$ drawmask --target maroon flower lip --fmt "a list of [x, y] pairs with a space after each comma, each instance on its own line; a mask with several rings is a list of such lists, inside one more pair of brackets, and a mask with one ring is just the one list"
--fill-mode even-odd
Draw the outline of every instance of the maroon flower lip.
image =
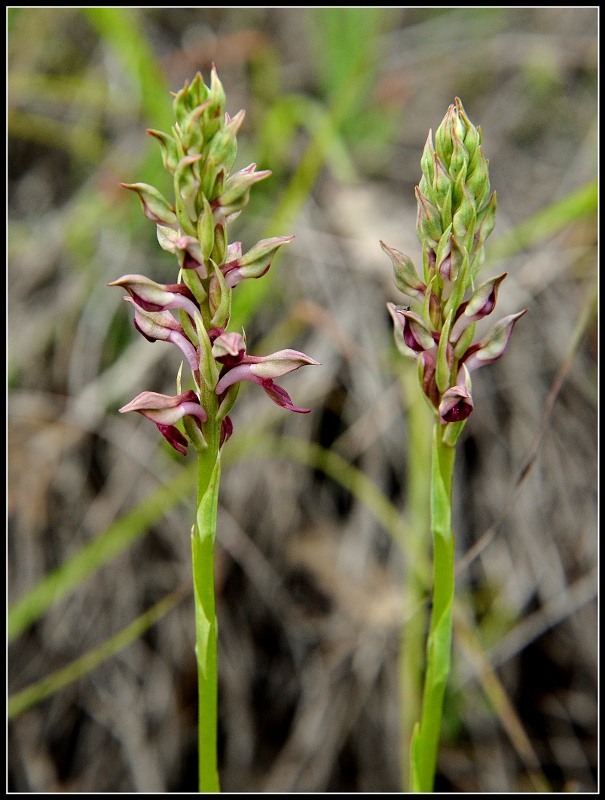
[[274, 378], [280, 377], [306, 365], [320, 365], [317, 361], [298, 351], [287, 349], [262, 357], [246, 355], [243, 337], [235, 333], [225, 333], [216, 339], [213, 346], [213, 355], [223, 365], [215, 391], [219, 396], [223, 395], [229, 387], [243, 380], [251, 381], [260, 385], [273, 402], [286, 409], [300, 413], [307, 413], [311, 410], [294, 406], [288, 393], [274, 382]]
[[119, 409], [120, 413], [135, 411], [154, 422], [162, 435], [177, 451], [185, 455], [188, 444], [188, 440], [184, 436], [175, 426], [176, 422], [188, 415], [194, 418], [198, 426], [207, 419], [207, 413], [201, 405], [194, 391], [189, 390], [176, 396], [169, 396], [153, 392], [144, 392], [140, 394], [125, 406]]

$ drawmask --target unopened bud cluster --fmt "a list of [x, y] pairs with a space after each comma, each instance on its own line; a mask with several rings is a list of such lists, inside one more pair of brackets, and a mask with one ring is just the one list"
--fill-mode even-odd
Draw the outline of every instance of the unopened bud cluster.
[[387, 304], [394, 323], [395, 342], [401, 354], [417, 359], [422, 389], [442, 424], [461, 422], [468, 418], [473, 409], [470, 372], [497, 359], [505, 352], [514, 324], [528, 309], [506, 317], [496, 323], [482, 340], [473, 344], [476, 322], [491, 313], [495, 306], [499, 287], [507, 272], [478, 284], [475, 279], [484, 261], [484, 244], [495, 225], [496, 195], [490, 189], [487, 161], [482, 153], [480, 128], [475, 128], [468, 118], [460, 101], [457, 97], [436, 132], [434, 141], [430, 130], [421, 160], [422, 177], [416, 192], [418, 209], [417, 230], [423, 250], [423, 272], [421, 278], [410, 258], [381, 242], [382, 249], [392, 258], [396, 287], [411, 299], [412, 308]]
[[[182, 393], [179, 373], [176, 397], [145, 391], [119, 411], [137, 411], [154, 422], [162, 434], [176, 450], [184, 454], [190, 440], [198, 450], [206, 448], [208, 435], [220, 436], [219, 447], [230, 436], [233, 426], [228, 416], [242, 379], [259, 383], [274, 402], [287, 409], [304, 413], [310, 410], [295, 407], [285, 390], [274, 383], [274, 379], [315, 361], [298, 351], [284, 350], [265, 357], [247, 355], [244, 337], [226, 330], [230, 319], [232, 289], [243, 279], [260, 277], [266, 273], [277, 250], [294, 237], [278, 237], [262, 240], [244, 254], [240, 242], [228, 243], [227, 225], [248, 203], [252, 185], [270, 175], [253, 164], [231, 175], [237, 152], [236, 135], [245, 115], [243, 110], [231, 118], [225, 111], [224, 90], [213, 66], [210, 87], [206, 86], [200, 72], [174, 96], [173, 109], [176, 119], [171, 135], [155, 130], [147, 131], [159, 141], [165, 169], [174, 177], [174, 205], [154, 187], [143, 183], [121, 184], [139, 195], [145, 216], [157, 225], [157, 237], [162, 248], [178, 258], [178, 283], [160, 284], [142, 275], [129, 274], [109, 284], [123, 287], [129, 294], [124, 298], [134, 306], [135, 326], [149, 341], [165, 340], [179, 347], [191, 370], [194, 388]], [[188, 439], [174, 424], [182, 419]]]

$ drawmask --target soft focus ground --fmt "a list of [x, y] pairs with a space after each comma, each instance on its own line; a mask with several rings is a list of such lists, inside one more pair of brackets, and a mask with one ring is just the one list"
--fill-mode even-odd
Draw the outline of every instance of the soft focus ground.
[[[241, 393], [234, 415], [235, 434], [225, 449], [216, 564], [220, 650], [220, 756], [222, 789], [229, 791], [399, 791], [398, 653], [409, 564], [361, 500], [318, 469], [283, 458], [238, 455], [237, 440], [254, 431], [292, 436], [330, 448], [362, 470], [405, 515], [410, 435], [404, 411], [416, 395], [400, 381], [406, 366], [394, 352], [386, 301], [401, 302], [379, 239], [419, 259], [413, 190], [428, 129], [435, 130], [456, 95], [481, 128], [500, 213], [492, 240], [596, 177], [597, 9], [440, 9], [344, 10], [342, 19], [300, 9], [147, 9], [133, 16], [170, 90], [216, 63], [232, 113], [247, 109], [237, 165], [274, 169], [232, 231], [248, 248], [266, 233], [281, 197], [295, 197], [275, 233], [297, 236], [265, 278], [271, 289], [245, 326], [252, 353], [295, 347], [322, 362], [283, 381], [296, 403], [314, 409], [305, 417], [278, 409], [256, 385]], [[162, 343], [149, 344], [134, 332], [121, 292], [104, 284], [126, 273], [142, 272], [164, 282], [175, 281], [174, 260], [160, 250], [135, 198], [117, 183], [155, 178], [160, 151], [144, 130], [169, 126], [170, 96], [148, 97], [146, 75], [137, 77], [136, 42], [71, 9], [21, 9], [9, 18], [8, 595], [12, 602], [184, 467], [146, 420], [116, 410], [144, 389], [174, 393], [178, 354]], [[596, 280], [596, 221], [590, 214], [485, 271], [508, 271], [496, 312], [498, 318], [528, 306], [503, 360], [474, 374], [475, 407], [459, 446], [454, 490], [460, 608], [478, 634], [484, 661], [470, 645], [459, 618], [436, 786], [453, 792], [532, 791], [543, 774], [553, 791], [597, 790], [597, 323], [590, 314], [578, 350], [542, 429], [543, 416]], [[23, 792], [193, 791], [196, 785], [196, 674], [192, 598], [190, 593], [142, 637], [81, 679], [9, 723], [9, 789]], [[190, 586], [191, 495], [15, 639], [8, 652], [8, 689], [13, 694], [104, 642], [174, 589]], [[488, 700], [476, 672], [489, 658], [506, 694], [498, 712]], [[490, 528], [494, 535], [469, 565], [461, 560]], [[537, 455], [518, 487], [514, 487], [539, 431]]]

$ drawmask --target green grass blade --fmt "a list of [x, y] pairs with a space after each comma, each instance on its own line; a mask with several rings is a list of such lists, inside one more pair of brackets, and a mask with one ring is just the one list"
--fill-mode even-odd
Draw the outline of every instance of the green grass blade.
[[140, 89], [143, 108], [153, 127], [163, 126], [169, 131], [173, 122], [172, 110], [167, 102], [168, 88], [165, 77], [158, 63], [140, 24], [137, 9], [127, 8], [88, 7], [81, 10], [99, 34], [122, 61], [125, 68]]
[[598, 206], [598, 184], [596, 178], [560, 200], [558, 200], [498, 238], [486, 247], [486, 259], [491, 263], [507, 258], [559, 232], [576, 220], [596, 211]]
[[54, 672], [42, 680], [31, 685], [8, 699], [8, 719], [13, 718], [92, 671], [103, 662], [139, 638], [145, 631], [177, 605], [189, 591], [180, 588], [165, 597], [112, 638], [67, 666]]
[[8, 615], [8, 640], [10, 641], [35, 621], [58, 600], [64, 597], [98, 569], [130, 545], [179, 501], [194, 489], [194, 468], [184, 468], [167, 484], [158, 488], [134, 508], [114, 523], [102, 534], [81, 549], [71, 558], [43, 579], [32, 589], [10, 607]]
[[9, 136], [42, 144], [48, 147], [56, 147], [64, 150], [75, 158], [88, 163], [96, 164], [101, 158], [105, 149], [105, 143], [100, 135], [96, 131], [77, 124], [64, 122], [29, 112], [24, 112], [14, 109], [8, 109], [8, 130]]
[[[114, 523], [93, 541], [82, 548], [70, 559], [43, 579], [10, 607], [8, 615], [8, 639], [12, 640], [47, 611], [54, 603], [63, 598], [97, 570], [129, 546], [193, 490], [195, 478], [195, 464], [182, 469], [169, 483], [160, 487]], [[294, 460], [322, 471], [349, 491], [366, 506], [400, 546], [409, 530], [397, 509], [369, 478], [339, 455], [317, 444], [293, 438], [264, 435], [247, 436], [241, 435], [231, 439], [221, 458], [226, 466], [244, 458], [280, 457]]]
[[309, 8], [307, 14], [311, 42], [315, 57], [314, 64], [319, 81], [327, 97], [331, 99], [338, 96], [355, 75], [364, 75], [364, 90], [368, 89], [374, 75], [373, 66], [378, 37], [384, 23], [385, 9], [379, 8], [341, 8]]

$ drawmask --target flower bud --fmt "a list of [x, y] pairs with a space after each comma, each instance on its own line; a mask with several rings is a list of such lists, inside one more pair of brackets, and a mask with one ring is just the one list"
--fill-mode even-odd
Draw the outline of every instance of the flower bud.
[[452, 132], [452, 127], [454, 111], [454, 106], [450, 105], [446, 114], [443, 120], [435, 132], [435, 149], [439, 157], [448, 171], [450, 166], [453, 149]]
[[435, 162], [434, 180], [433, 184], [437, 200], [439, 205], [443, 205], [448, 191], [451, 192], [452, 184], [452, 179], [439, 158], [435, 152], [434, 158]]
[[205, 84], [201, 73], [198, 71], [191, 82], [188, 89], [188, 100], [191, 107], [194, 108], [198, 107], [206, 102], [208, 98], [209, 91]]
[[463, 239], [469, 231], [473, 231], [476, 220], [476, 215], [475, 202], [465, 184], [463, 184], [463, 192], [460, 205], [458, 209], [453, 216], [452, 223], [454, 235], [460, 239]]
[[481, 208], [489, 196], [490, 192], [490, 184], [488, 172], [488, 164], [480, 148], [478, 148], [474, 166], [469, 167], [466, 184], [471, 194], [475, 199], [477, 208]]
[[178, 164], [175, 171], [175, 184], [181, 197], [185, 203], [185, 205], [191, 219], [196, 218], [193, 202], [200, 185], [199, 172], [199, 163], [203, 156], [201, 155], [188, 155], [181, 159]]
[[492, 192], [488, 204], [477, 213], [477, 217], [474, 229], [473, 248], [473, 255], [482, 247], [495, 226], [496, 219], [497, 203], [496, 192]]
[[435, 151], [432, 139], [432, 132], [430, 129], [425, 145], [421, 159], [421, 169], [424, 176], [429, 185], [433, 186], [435, 171], [435, 164], [434, 160], [435, 156]]
[[183, 87], [176, 93], [172, 93], [174, 99], [173, 102], [173, 112], [177, 120], [177, 124], [180, 126], [185, 119], [191, 108], [188, 92], [189, 88], [189, 81], [186, 80]]
[[184, 152], [190, 155], [200, 154], [208, 137], [208, 131], [206, 131], [201, 119], [204, 112], [209, 104], [209, 100], [196, 107], [185, 117], [180, 126], [180, 138], [182, 147]]
[[249, 203], [250, 190], [253, 184], [271, 175], [271, 171], [267, 170], [255, 172], [256, 165], [252, 164], [228, 178], [223, 189], [217, 198], [213, 201], [212, 206], [217, 219], [230, 216], [242, 210]]
[[464, 170], [465, 174], [469, 163], [469, 154], [467, 150], [457, 134], [456, 130], [452, 130], [452, 150], [451, 159], [449, 167], [449, 175], [455, 180], [460, 173]]
[[210, 202], [214, 201], [220, 191], [215, 191], [216, 178], [219, 170], [223, 168], [228, 173], [233, 165], [237, 154], [237, 147], [236, 134], [243, 121], [245, 112], [241, 110], [233, 119], [229, 119], [225, 126], [215, 134], [211, 141], [204, 164], [201, 177], [201, 189]]
[[481, 132], [480, 127], [475, 127], [467, 116], [460, 99], [456, 97], [454, 103], [457, 116], [461, 123], [464, 129], [464, 133], [462, 137], [463, 143], [469, 154], [469, 159], [472, 161], [478, 148], [481, 144]]
[[413, 263], [410, 258], [394, 248], [390, 248], [381, 240], [380, 245], [383, 250], [391, 259], [393, 267], [395, 284], [400, 291], [417, 300], [421, 301], [424, 297], [427, 287], [420, 279]]
[[255, 245], [244, 255], [227, 262], [221, 267], [228, 287], [234, 287], [244, 278], [258, 278], [264, 275], [270, 267], [275, 254], [281, 246], [290, 242], [295, 237], [274, 237], [260, 241]]
[[211, 82], [208, 90], [208, 102], [205, 108], [203, 116], [203, 122], [206, 139], [208, 141], [215, 135], [222, 125], [225, 112], [225, 104], [226, 100], [224, 91], [221, 83], [219, 79], [215, 65], [213, 63], [211, 73]]
[[147, 129], [147, 133], [153, 136], [159, 141], [161, 149], [164, 168], [173, 175], [179, 160], [178, 150], [176, 140], [171, 136], [163, 132], [151, 129]]
[[174, 206], [171, 205], [155, 187], [142, 183], [131, 184], [121, 183], [123, 187], [136, 192], [140, 198], [145, 216], [152, 221], [158, 223], [171, 227], [175, 226], [177, 222], [177, 218]]
[[418, 235], [421, 241], [427, 241], [429, 245], [436, 247], [438, 244], [443, 232], [440, 213], [436, 206], [433, 204], [416, 188], [415, 192], [418, 206], [417, 223]]

